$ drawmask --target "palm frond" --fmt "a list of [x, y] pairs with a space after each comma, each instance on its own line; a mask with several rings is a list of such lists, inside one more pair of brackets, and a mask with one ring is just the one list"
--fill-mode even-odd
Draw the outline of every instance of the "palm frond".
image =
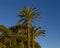
[[41, 17], [39, 12], [32, 12], [30, 18], [35, 21], [36, 20], [40, 18]]
[[20, 23], [25, 20], [23, 19], [19, 19], [17, 22], [18, 25]]
[[36, 32], [42, 28], [40, 27], [36, 28], [33, 29], [35, 29], [34, 32]]
[[42, 36], [46, 35], [45, 34], [45, 30], [39, 30], [39, 31], [35, 33], [35, 37]]
[[24, 22], [21, 24], [26, 24], [26, 23], [25, 19]]
[[18, 12], [17, 18], [18, 17], [24, 18], [26, 15], [25, 11], [22, 10], [22, 11], [18, 10], [17, 12]]
[[7, 31], [7, 29], [4, 25], [0, 25], [0, 30]]

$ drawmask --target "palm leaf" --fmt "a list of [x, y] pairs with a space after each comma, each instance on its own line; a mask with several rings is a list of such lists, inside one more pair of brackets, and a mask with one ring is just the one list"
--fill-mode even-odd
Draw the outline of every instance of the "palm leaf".
[[33, 29], [35, 29], [34, 32], [36, 32], [42, 28], [40, 27], [36, 28]]
[[25, 20], [23, 19], [21, 19], [17, 21], [17, 24], [21, 23], [21, 22]]
[[35, 33], [35, 37], [42, 36], [46, 35], [45, 34], [45, 30], [39, 30], [39, 31]]
[[4, 25], [0, 25], [0, 30], [7, 31], [7, 29]]

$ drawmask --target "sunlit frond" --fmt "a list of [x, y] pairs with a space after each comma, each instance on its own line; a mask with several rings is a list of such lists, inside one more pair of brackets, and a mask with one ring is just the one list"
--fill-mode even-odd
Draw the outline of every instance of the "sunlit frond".
[[45, 30], [39, 30], [39, 31], [35, 33], [35, 37], [41, 36], [45, 36]]

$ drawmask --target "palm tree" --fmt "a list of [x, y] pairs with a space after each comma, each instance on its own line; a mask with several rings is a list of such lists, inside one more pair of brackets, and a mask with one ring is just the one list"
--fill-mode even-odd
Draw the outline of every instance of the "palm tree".
[[0, 25], [0, 31], [3, 30], [3, 31], [7, 31], [7, 29], [4, 25]]
[[31, 31], [32, 43], [32, 48], [35, 48], [35, 42], [34, 44], [35, 40], [34, 39], [39, 36], [44, 36], [45, 34], [45, 30], [41, 30], [41, 27], [35, 28], [37, 27], [31, 27]]
[[[12, 41], [14, 41], [17, 40], [18, 44], [16, 44], [21, 46], [21, 48], [23, 48], [26, 47], [27, 48], [27, 46], [28, 44], [27, 44], [27, 35], [26, 32], [25, 32], [26, 30], [23, 30], [23, 29], [27, 29], [25, 28], [25, 25], [16, 25], [16, 26], [10, 27], [10, 30], [12, 30], [12, 32], [16, 32], [16, 34], [14, 33], [14, 37], [12, 39], [14, 38], [17, 38], [15, 40]], [[36, 32], [37, 32], [39, 29], [41, 32], [40, 32], [41, 34], [40, 35], [42, 35], [42, 33], [41, 32], [43, 32], [43, 31], [41, 31], [39, 28], [34, 27], [30, 28], [31, 29], [31, 32], [30, 32], [31, 34], [30, 34], [31, 35], [30, 38], [32, 38], [34, 34], [35, 35], [35, 33], [37, 34], [36, 36], [38, 35]], [[34, 41], [34, 46], [35, 46], [35, 48], [37, 48], [37, 47], [40, 48], [40, 47], [38, 43], [36, 43], [36, 41]], [[16, 30], [22, 30], [20, 32], [18, 31], [16, 32]], [[31, 45], [31, 48], [33, 45]], [[34, 40], [35, 38], [33, 38]], [[33, 33], [33, 32], [35, 32]], [[22, 29], [21, 28], [22, 28]], [[19, 33], [18, 32], [19, 32]]]
[[0, 25], [0, 31], [1, 35], [0, 36], [1, 38], [8, 35], [9, 34], [11, 34], [11, 30], [10, 30], [3, 25]]
[[19, 12], [18, 17], [20, 17], [20, 21], [19, 19], [18, 22], [24, 21], [24, 23], [26, 23], [27, 30], [27, 34], [28, 44], [28, 48], [30, 48], [30, 28], [31, 20], [32, 22], [34, 18], [35, 19], [39, 17], [40, 13], [39, 12], [38, 13], [36, 9], [32, 7], [30, 8], [29, 8], [25, 6], [24, 6], [22, 10], [18, 10], [18, 14]]
[[[19, 43], [17, 44], [22, 44], [20, 46], [22, 47], [20, 48], [24, 48], [24, 40], [26, 40], [26, 35], [24, 34], [25, 32], [25, 25], [16, 25], [8, 28], [11, 30], [14, 37], [13, 38]], [[14, 40], [13, 41], [14, 43]], [[16, 43], [15, 42], [15, 44], [16, 44]]]
[[10, 37], [10, 46], [14, 46], [13, 45], [15, 46], [17, 43], [16, 39], [17, 35], [18, 32], [16, 27], [15, 26], [12, 26], [8, 28], [12, 31], [12, 35], [10, 35], [9, 39]]
[[23, 33], [21, 32], [17, 35], [18, 45], [22, 46], [20, 47], [23, 48], [24, 48], [24, 43], [25, 39]]
[[5, 43], [9, 40], [8, 35], [9, 34], [10, 36], [11, 32], [11, 31], [3, 25], [0, 25], [0, 33], [1, 31], [0, 39], [3, 44], [5, 44], [4, 46], [7, 44]]
[[21, 48], [24, 48], [25, 46], [24, 42], [25, 42], [27, 38], [26, 32], [25, 28], [26, 30], [26, 26], [24, 24], [22, 25], [16, 25], [18, 28], [18, 33], [17, 38], [19, 41], [20, 46], [21, 44]]

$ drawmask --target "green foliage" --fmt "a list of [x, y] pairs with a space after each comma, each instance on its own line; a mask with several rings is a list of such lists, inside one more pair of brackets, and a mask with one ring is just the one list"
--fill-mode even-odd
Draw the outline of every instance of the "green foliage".
[[40, 18], [41, 16], [40, 17], [40, 12], [37, 12], [39, 11], [35, 8], [31, 7], [29, 8], [25, 6], [23, 6], [22, 10], [19, 10], [17, 11], [18, 13], [17, 17], [21, 18], [17, 21], [17, 24], [21, 23], [22, 21], [24, 22], [22, 24], [26, 23], [26, 20], [29, 20], [33, 22]]
[[0, 25], [0, 30], [6, 31], [7, 29], [4, 25]]
[[[18, 15], [16, 16], [20, 18], [21, 19], [17, 21], [17, 25], [13, 26], [11, 26], [8, 28], [3, 25], [0, 25], [0, 31], [2, 31], [2, 34], [0, 36], [0, 48], [22, 48], [22, 47], [25, 48], [29, 48], [27, 47], [28, 43], [27, 40], [28, 42], [27, 35], [27, 29], [26, 20], [34, 21], [35, 20], [39, 18], [40, 18], [40, 14], [36, 9], [36, 8], [31, 7], [29, 8], [25, 6], [21, 9], [23, 10], [18, 10]], [[30, 28], [30, 41], [31, 39], [30, 43], [31, 41], [32, 41], [32, 37], [33, 39], [35, 39], [39, 36], [45, 36], [45, 30], [42, 30], [41, 27], [37, 27], [32, 26], [28, 27]], [[35, 48], [41, 48], [41, 46], [34, 40], [35, 45]], [[30, 45], [31, 48], [32, 48], [32, 44], [31, 42]], [[21, 24], [19, 24], [20, 22]], [[23, 23], [21, 23], [21, 22], [22, 22]], [[23, 47], [23, 46], [24, 46], [25, 47]], [[34, 36], [34, 38], [33, 37]]]
[[6, 47], [9, 48], [21, 48], [21, 47], [17, 45], [18, 46], [10, 46], [12, 47], [8, 46]]

